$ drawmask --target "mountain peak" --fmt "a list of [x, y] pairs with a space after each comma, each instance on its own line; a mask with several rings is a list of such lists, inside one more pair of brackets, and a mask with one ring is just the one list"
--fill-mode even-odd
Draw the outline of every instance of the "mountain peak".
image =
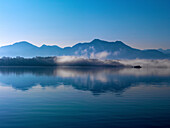
[[115, 41], [114, 43], [121, 45], [128, 46], [126, 44], [121, 41]]
[[[98, 39], [93, 39], [95, 40], [91, 41], [91, 43], [98, 42], [107, 42], [109, 41], [106, 41]], [[118, 41], [118, 40], [114, 42], [109, 42], [110, 43], [124, 44], [122, 41]]]
[[14, 43], [17, 44], [32, 44], [26, 41], [21, 41], [19, 42]]
[[40, 47], [48, 47], [48, 45], [44, 44]]
[[115, 43], [119, 43], [124, 44], [122, 41], [117, 41], [119, 40], [115, 41]]
[[26, 46], [30, 45], [28, 46], [34, 46], [34, 45], [26, 41], [22, 41], [12, 44], [15, 45], [28, 45]]
[[39, 48], [61, 48], [59, 46], [55, 45], [48, 45], [44, 44]]
[[103, 40], [97, 39], [95, 39], [91, 42], [97, 41], [101, 41]]
[[95, 39], [91, 41], [91, 43], [98, 42], [107, 42], [99, 39]]

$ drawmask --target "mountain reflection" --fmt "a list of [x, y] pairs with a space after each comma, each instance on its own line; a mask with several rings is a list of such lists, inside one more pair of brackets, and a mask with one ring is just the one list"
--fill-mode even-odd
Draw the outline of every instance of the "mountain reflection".
[[7, 85], [11, 86], [16, 89], [23, 90], [27, 90], [33, 87], [34, 86], [41, 85], [42, 87], [51, 86], [57, 87], [57, 86], [61, 85], [70, 86], [70, 85], [79, 90], [90, 91], [94, 94], [97, 94], [109, 92], [117, 92], [119, 93], [124, 91], [128, 88], [132, 86], [136, 86], [140, 84], [151, 85], [162, 85], [160, 84], [169, 85], [170, 83], [170, 73], [169, 69], [157, 69], [159, 68], [153, 69], [146, 69], [116, 68], [108, 68], [80, 67], [61, 67], [57, 68], [53, 67], [13, 67], [7, 68], [9, 67], [2, 67], [4, 68], [0, 68], [0, 85], [2, 85], [7, 86]]

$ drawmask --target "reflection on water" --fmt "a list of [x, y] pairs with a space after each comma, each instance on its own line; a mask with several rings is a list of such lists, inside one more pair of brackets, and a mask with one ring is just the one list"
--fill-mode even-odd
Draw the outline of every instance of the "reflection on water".
[[11, 86], [16, 89], [23, 90], [27, 90], [37, 85], [41, 85], [43, 87], [48, 86], [52, 86], [56, 87], [60, 85], [72, 86], [76, 89], [81, 90], [85, 90], [90, 91], [94, 94], [98, 94], [110, 91], [111, 92], [122, 92], [127, 88], [141, 84], [141, 83], [146, 84], [158, 85], [163, 84], [169, 85], [170, 83], [170, 78], [169, 80], [170, 73], [169, 69], [164, 68], [146, 69], [139, 69], [123, 68], [125, 69], [117, 68], [95, 68], [67, 67], [60, 68], [48, 67], [50, 68], [42, 67], [38, 67], [40, 68], [34, 67], [21, 68], [15, 67], [11, 67], [13, 68], [0, 68], [0, 83]]
[[45, 127], [54, 128], [97, 128], [113, 127], [120, 128], [133, 128], [170, 127], [170, 69], [162, 68], [154, 68], [150, 69], [144, 68], [140, 69], [122, 68], [113, 68], [67, 67], [53, 68], [55, 67], [19, 67], [21, 68], [13, 67], [2, 67], [0, 70], [0, 128], [30, 128], [34, 127], [41, 128], [47, 128]]

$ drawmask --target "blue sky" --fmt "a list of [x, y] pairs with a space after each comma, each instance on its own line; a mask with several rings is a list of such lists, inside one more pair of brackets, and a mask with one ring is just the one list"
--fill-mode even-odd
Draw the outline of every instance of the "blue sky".
[[43, 44], [47, 44], [51, 45], [55, 44], [62, 47], [67, 46], [71, 46], [79, 42], [87, 42], [97, 38], [105, 40], [110, 41], [120, 40], [133, 47], [142, 49], [147, 48], [170, 48], [170, 0], [0, 0], [0, 46], [11, 44], [18, 41], [25, 40], [30, 42], [40, 47]]

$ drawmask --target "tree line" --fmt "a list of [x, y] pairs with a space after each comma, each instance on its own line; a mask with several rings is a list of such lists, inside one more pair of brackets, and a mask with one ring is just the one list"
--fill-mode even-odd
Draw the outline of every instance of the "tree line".
[[17, 57], [13, 58], [9, 57], [4, 57], [0, 58], [0, 66], [55, 66], [57, 65], [54, 60], [54, 57], [39, 57], [29, 58]]

